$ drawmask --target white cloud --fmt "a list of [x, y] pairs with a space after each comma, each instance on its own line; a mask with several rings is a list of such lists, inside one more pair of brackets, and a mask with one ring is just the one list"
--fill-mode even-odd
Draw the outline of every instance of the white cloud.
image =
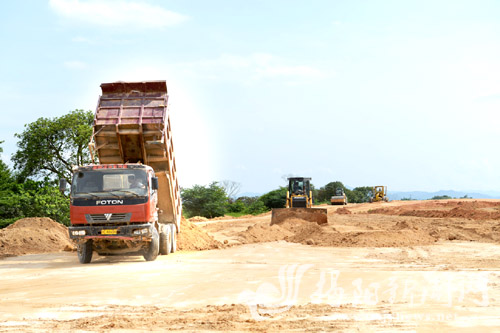
[[155, 6], [140, 2], [121, 0], [90, 0], [86, 1], [78, 0], [49, 0], [50, 7], [58, 14], [62, 17], [74, 21], [78, 21], [103, 26], [128, 27], [157, 28], [176, 25], [185, 21], [188, 17], [178, 13], [170, 11], [158, 6]]
[[74, 69], [79, 70], [84, 69], [88, 67], [86, 63], [79, 61], [65, 61], [63, 64], [63, 66], [69, 69]]

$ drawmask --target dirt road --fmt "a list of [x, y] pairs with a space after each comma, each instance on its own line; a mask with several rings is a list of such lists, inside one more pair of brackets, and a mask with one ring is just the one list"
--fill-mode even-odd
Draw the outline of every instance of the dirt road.
[[500, 330], [500, 245], [498, 233], [500, 222], [496, 217], [500, 201], [458, 203], [451, 200], [447, 207], [443, 202], [395, 202], [373, 205], [347, 205], [348, 212], [337, 212], [338, 207], [328, 207], [330, 225], [323, 228], [298, 221], [293, 225], [269, 226], [270, 215], [234, 220], [229, 219], [197, 223], [221, 242], [226, 240], [235, 246], [209, 251], [183, 251], [146, 262], [140, 257], [98, 257], [88, 265], [79, 264], [75, 253], [67, 252], [25, 255], [0, 259], [0, 331], [58, 331], [79, 330], [102, 331], [113, 330], [248, 331], [334, 330], [351, 331], [420, 331], [429, 332], [439, 330], [494, 332]]

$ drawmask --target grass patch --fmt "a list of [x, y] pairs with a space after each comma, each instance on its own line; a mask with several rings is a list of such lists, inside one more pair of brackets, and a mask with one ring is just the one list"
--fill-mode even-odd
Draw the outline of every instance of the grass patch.
[[233, 217], [240, 217], [246, 215], [248, 215], [248, 213], [244, 212], [227, 212], [225, 215]]

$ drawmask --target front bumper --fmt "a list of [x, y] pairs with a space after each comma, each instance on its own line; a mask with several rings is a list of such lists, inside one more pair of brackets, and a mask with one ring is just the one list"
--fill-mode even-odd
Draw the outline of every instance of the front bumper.
[[153, 224], [147, 223], [143, 224], [136, 224], [112, 226], [98, 226], [88, 225], [76, 226], [76, 225], [68, 227], [69, 235], [70, 239], [74, 240], [91, 239], [112, 239], [133, 240], [137, 241], [150, 240], [153, 234], [152, 229], [154, 228]]

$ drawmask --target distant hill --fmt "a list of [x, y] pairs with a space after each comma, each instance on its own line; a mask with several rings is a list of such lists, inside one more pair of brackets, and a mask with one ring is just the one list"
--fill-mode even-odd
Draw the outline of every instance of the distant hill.
[[392, 191], [388, 190], [388, 196], [390, 200], [400, 200], [404, 198], [406, 199], [421, 200], [431, 199], [432, 197], [439, 196], [449, 196], [453, 198], [461, 198], [467, 195], [468, 198], [485, 199], [500, 199], [500, 193], [491, 193], [486, 194], [473, 192], [466, 192], [450, 190], [443, 190], [435, 192], [414, 191], [404, 192]]
[[264, 194], [263, 193], [251, 192], [246, 192], [242, 193], [238, 193], [236, 196], [237, 198], [242, 197], [259, 197]]

